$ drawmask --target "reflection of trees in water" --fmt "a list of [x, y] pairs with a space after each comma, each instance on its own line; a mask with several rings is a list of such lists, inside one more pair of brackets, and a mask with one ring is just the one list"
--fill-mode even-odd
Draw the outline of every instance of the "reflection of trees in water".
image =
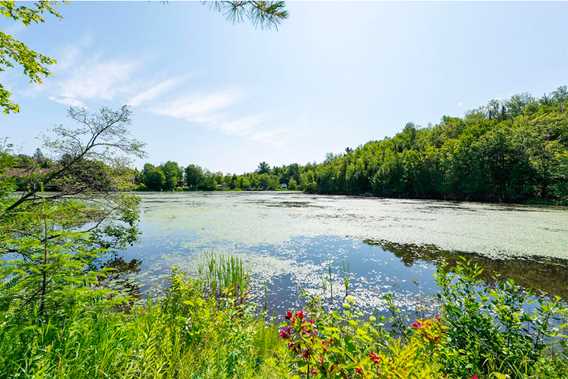
[[140, 268], [142, 261], [138, 259], [126, 260], [122, 257], [115, 254], [113, 255], [101, 263], [101, 268], [104, 269], [113, 269], [112, 270], [105, 280], [104, 285], [115, 289], [119, 289], [130, 295], [134, 299], [139, 299], [141, 296], [141, 289], [139, 284], [135, 280], [131, 278], [131, 274], [135, 274], [140, 272]]
[[450, 269], [456, 266], [460, 257], [464, 257], [483, 268], [482, 279], [489, 284], [494, 284], [497, 279], [512, 279], [517, 283], [525, 288], [553, 295], [557, 295], [568, 301], [568, 260], [542, 257], [513, 257], [502, 259], [496, 259], [475, 253], [470, 253], [442, 250], [432, 245], [400, 244], [382, 240], [364, 240], [366, 244], [379, 246], [398, 257], [407, 266], [412, 266], [418, 261], [426, 261], [439, 265], [443, 263], [447, 264]]

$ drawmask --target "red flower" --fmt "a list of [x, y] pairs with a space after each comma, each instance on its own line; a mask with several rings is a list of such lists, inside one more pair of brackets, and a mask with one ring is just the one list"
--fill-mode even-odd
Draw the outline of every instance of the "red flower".
[[370, 352], [369, 355], [369, 357], [373, 362], [374, 363], [378, 365], [381, 361], [382, 358], [377, 354], [374, 352]]
[[292, 315], [292, 311], [288, 310], [286, 313], [285, 319], [286, 318], [288, 320], [290, 320], [291, 319], [293, 314]]
[[363, 369], [360, 367], [356, 367], [355, 370], [356, 374], [362, 375], [363, 373]]
[[310, 356], [310, 351], [308, 349], [304, 349], [302, 352], [302, 355], [304, 359], [308, 359]]
[[304, 313], [303, 310], [300, 310], [296, 312], [296, 317], [300, 319], [301, 321], [304, 317]]
[[478, 379], [478, 375], [476, 374], [475, 374], [470, 378], [473, 379]]
[[291, 333], [291, 327], [287, 326], [280, 329], [279, 334], [280, 338], [287, 339], [290, 337]]
[[415, 321], [411, 324], [411, 327], [414, 329], [421, 329], [423, 326], [422, 322], [421, 322], [417, 320]]

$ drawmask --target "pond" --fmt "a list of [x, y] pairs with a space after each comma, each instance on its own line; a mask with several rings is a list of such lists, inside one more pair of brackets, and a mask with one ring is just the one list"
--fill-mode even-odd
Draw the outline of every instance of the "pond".
[[347, 292], [356, 297], [359, 304], [366, 309], [385, 309], [384, 294], [393, 292], [398, 306], [404, 309], [431, 309], [437, 288], [433, 275], [440, 264], [454, 265], [458, 257], [465, 256], [485, 269], [484, 279], [490, 284], [496, 275], [512, 278], [525, 287], [558, 295], [568, 299], [568, 208], [417, 200], [405, 200], [313, 195], [290, 192], [185, 192], [181, 193], [141, 193], [141, 235], [136, 244], [121, 254], [126, 260], [136, 260], [134, 265], [128, 266], [141, 292], [146, 294], [162, 290], [173, 266], [193, 274], [205, 251], [241, 256], [252, 274], [253, 292], [259, 301], [267, 302], [272, 312], [300, 306], [302, 289], [340, 303], [345, 293], [345, 279], [349, 283]]

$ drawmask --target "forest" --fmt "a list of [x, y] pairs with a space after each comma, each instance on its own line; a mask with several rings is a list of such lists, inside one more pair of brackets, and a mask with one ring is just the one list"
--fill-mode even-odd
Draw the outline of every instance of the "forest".
[[[98, 175], [101, 185], [110, 181], [101, 179], [107, 175], [123, 177], [121, 190], [162, 191], [189, 190], [211, 191], [218, 190], [300, 190], [308, 193], [358, 195], [399, 198], [439, 199], [496, 202], [546, 202], [562, 204], [568, 202], [568, 88], [564, 86], [538, 99], [526, 94], [516, 95], [507, 100], [492, 100], [486, 105], [466, 113], [464, 117], [443, 116], [440, 123], [424, 128], [408, 122], [395, 136], [369, 142], [354, 149], [348, 148], [337, 154], [329, 153], [322, 163], [294, 164], [273, 167], [262, 161], [256, 171], [240, 174], [228, 174], [213, 172], [194, 164], [183, 167], [178, 162], [170, 161], [157, 165], [146, 163], [141, 170], [122, 165], [103, 167], [101, 162], [89, 163], [88, 172]], [[11, 172], [16, 178], [19, 191], [34, 185], [32, 177], [24, 173], [35, 172], [40, 173], [55, 164], [38, 149], [32, 156], [21, 154], [14, 156]]]
[[256, 171], [239, 175], [211, 172], [193, 164], [183, 168], [177, 163], [170, 161], [157, 166], [147, 163], [141, 171], [133, 172], [134, 187], [140, 190], [169, 191], [178, 189], [195, 190], [300, 190], [311, 193], [358, 195], [370, 195], [382, 197], [415, 198], [504, 202], [544, 201], [561, 203], [568, 201], [568, 88], [564, 86], [538, 99], [526, 94], [516, 95], [507, 100], [492, 100], [486, 105], [469, 112], [463, 117], [444, 116], [437, 125], [422, 128], [410, 122], [395, 136], [369, 142], [354, 149], [348, 148], [341, 154], [329, 154], [323, 163], [293, 164], [273, 168], [265, 162], [261, 162]]

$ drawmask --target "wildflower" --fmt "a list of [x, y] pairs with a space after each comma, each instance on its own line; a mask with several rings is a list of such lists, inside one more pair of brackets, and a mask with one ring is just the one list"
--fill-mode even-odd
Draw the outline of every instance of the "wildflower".
[[285, 319], [286, 318], [288, 320], [290, 320], [291, 319], [293, 314], [292, 315], [292, 311], [288, 310], [286, 313]]
[[475, 374], [470, 378], [473, 379], [478, 379], [478, 375], [476, 374]]
[[369, 357], [373, 363], [377, 364], [377, 365], [381, 362], [381, 358], [378, 354], [374, 352], [370, 352], [369, 355]]
[[423, 326], [422, 322], [421, 322], [417, 320], [415, 321], [411, 324], [411, 327], [414, 329], [421, 329]]
[[300, 310], [296, 312], [296, 317], [300, 319], [301, 320], [303, 320], [304, 316], [304, 314], [303, 310]]
[[302, 352], [302, 357], [305, 359], [309, 359], [310, 355], [310, 351], [308, 349], [304, 349]]
[[286, 339], [290, 338], [291, 332], [291, 327], [287, 326], [280, 329], [279, 334], [280, 338]]
[[440, 314], [436, 314], [435, 317], [436, 321], [440, 321], [441, 319], [441, 318]]
[[356, 374], [361, 375], [363, 374], [363, 369], [360, 367], [356, 367], [355, 370]]

